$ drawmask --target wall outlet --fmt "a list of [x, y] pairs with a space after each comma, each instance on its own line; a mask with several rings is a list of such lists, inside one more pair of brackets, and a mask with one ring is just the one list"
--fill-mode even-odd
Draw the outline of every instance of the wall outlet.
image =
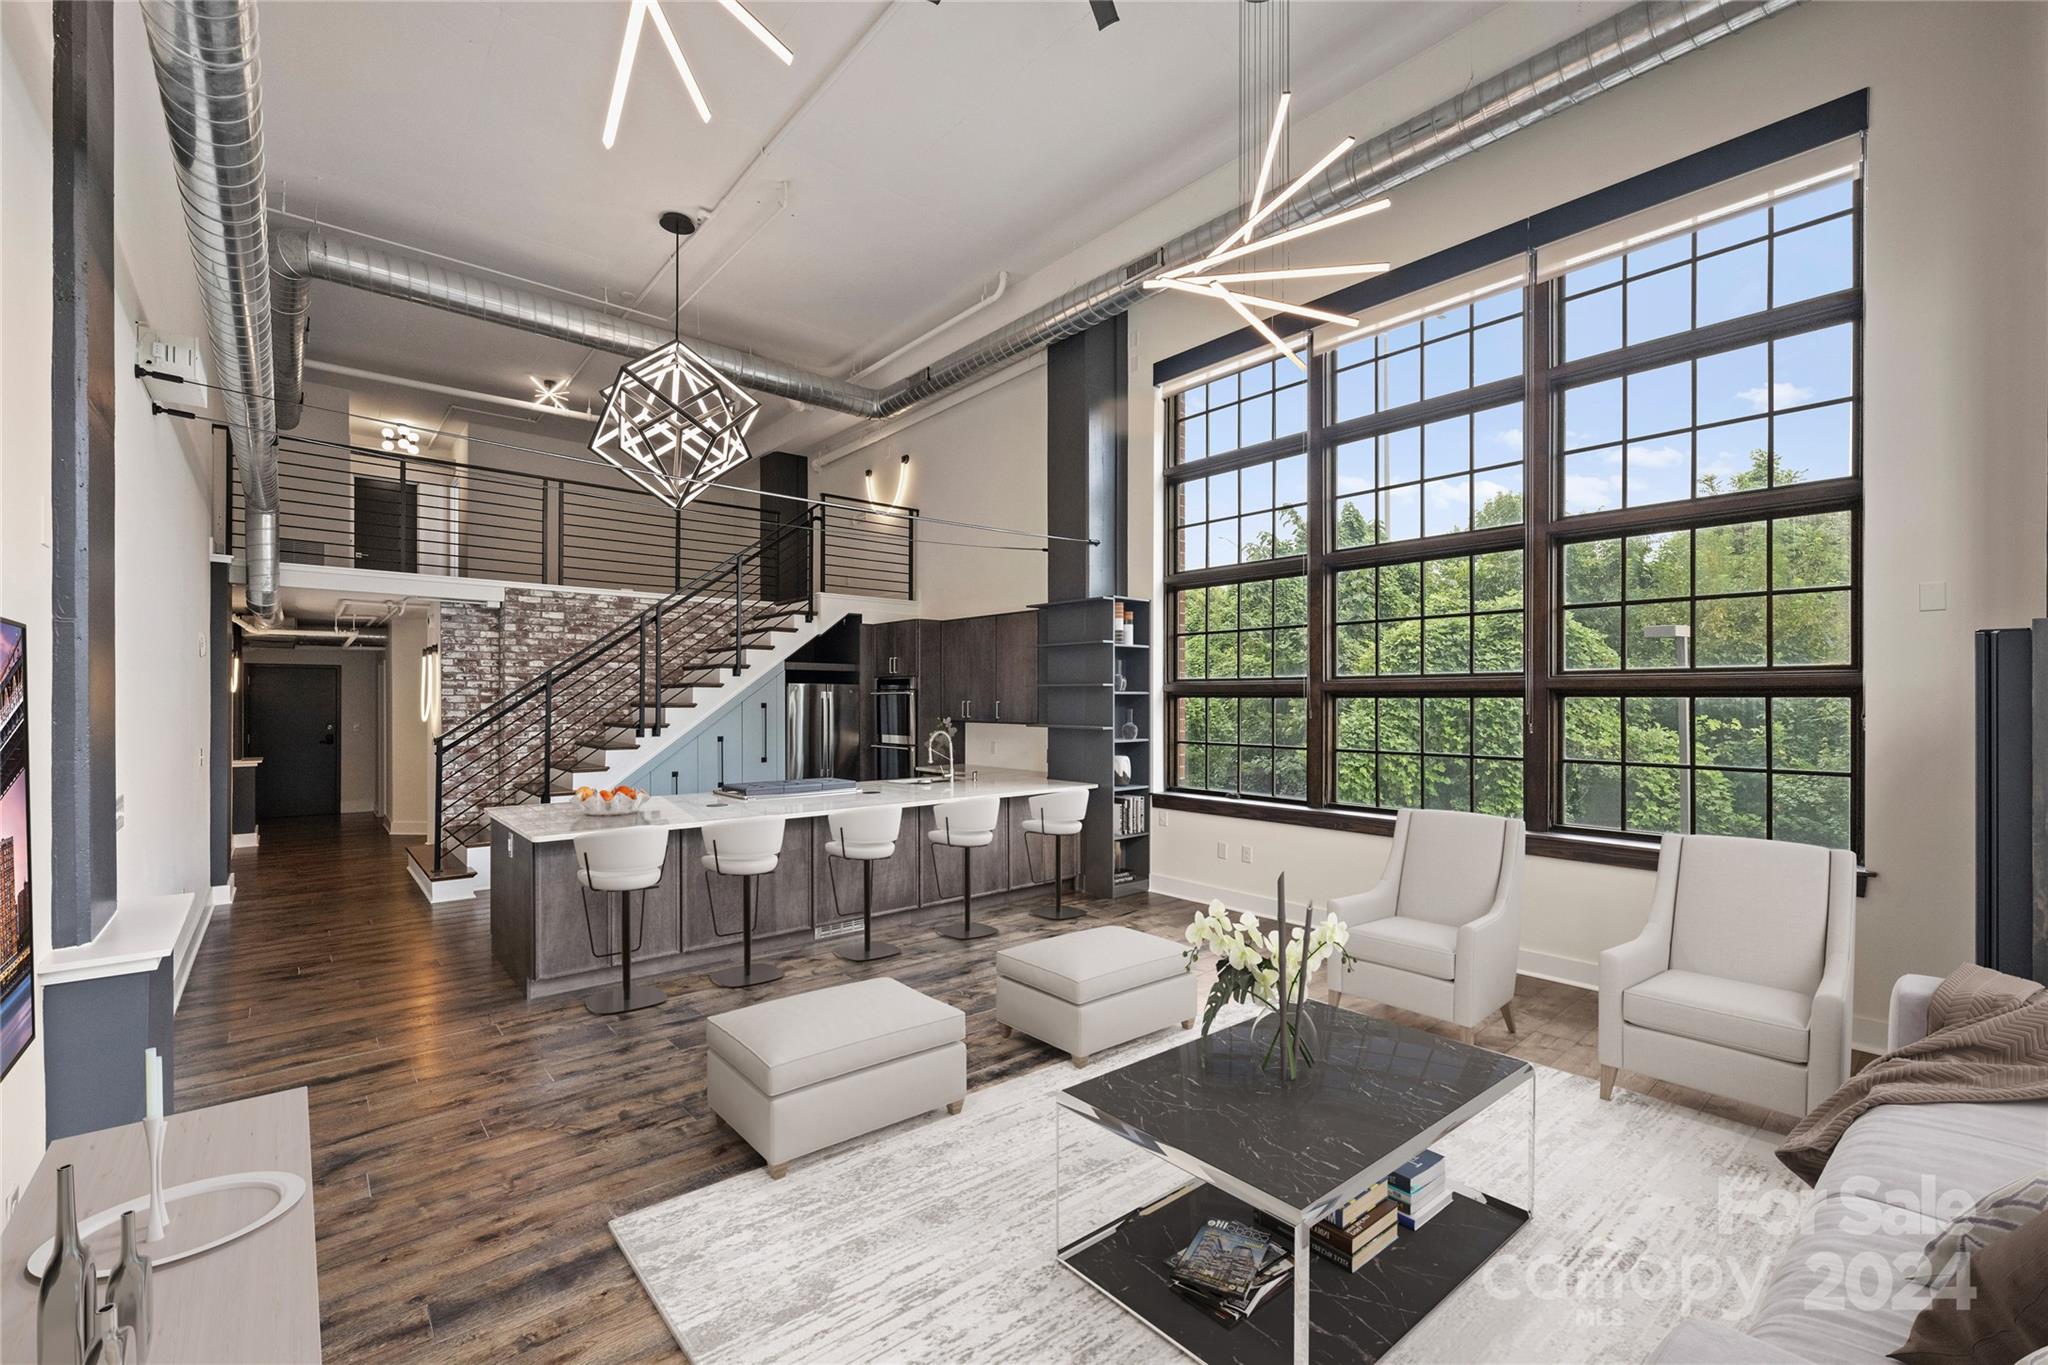
[[1245, 864], [1251, 864], [1253, 861], [1253, 853], [1252, 846], [1248, 845], [1241, 845], [1240, 851], [1241, 861]]
[[1159, 809], [1155, 813], [1154, 817], [1159, 828], [1163, 829], [1168, 827], [1170, 820], [1170, 812], [1163, 809]]
[[1216, 845], [1216, 857], [1220, 860], [1227, 860], [1228, 854], [1228, 848], [1227, 843], [1220, 841]]

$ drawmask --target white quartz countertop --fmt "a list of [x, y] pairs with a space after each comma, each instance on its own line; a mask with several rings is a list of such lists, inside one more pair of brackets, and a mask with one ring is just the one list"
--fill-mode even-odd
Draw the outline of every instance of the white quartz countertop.
[[846, 810], [884, 806], [927, 807], [969, 797], [1022, 798], [1065, 789], [1091, 789], [1096, 784], [1058, 779], [1019, 770], [981, 768], [964, 770], [956, 781], [919, 784], [887, 780], [863, 781], [858, 789], [825, 796], [744, 800], [708, 793], [653, 797], [639, 812], [629, 816], [591, 816], [583, 814], [573, 797], [561, 797], [549, 803], [494, 808], [487, 813], [498, 826], [529, 842], [542, 843], [572, 839], [578, 834], [638, 826], [656, 826], [685, 830], [731, 821], [773, 815], [811, 819]]

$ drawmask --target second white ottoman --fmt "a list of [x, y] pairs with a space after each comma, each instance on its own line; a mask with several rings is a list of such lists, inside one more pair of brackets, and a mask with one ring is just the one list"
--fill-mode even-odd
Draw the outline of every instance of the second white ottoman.
[[1182, 944], [1113, 924], [1056, 935], [1002, 950], [997, 955], [997, 1022], [1067, 1051], [1077, 1067], [1085, 1066], [1093, 1054], [1176, 1024], [1190, 1029], [1198, 1010], [1198, 990]]

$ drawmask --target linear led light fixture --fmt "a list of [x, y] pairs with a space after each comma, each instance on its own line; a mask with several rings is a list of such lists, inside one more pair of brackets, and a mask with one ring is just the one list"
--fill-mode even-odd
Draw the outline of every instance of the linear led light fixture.
[[[632, 0], [602, 136], [603, 145], [609, 150], [615, 142], [642, 27], [651, 19], [681, 78], [701, 120], [708, 124], [712, 117], [708, 104], [658, 0]], [[719, 0], [720, 4], [786, 65], [793, 64], [793, 53], [738, 0]]]
[[1163, 272], [1167, 276], [1179, 277], [1204, 273], [1206, 267], [1232, 260], [1312, 235], [1333, 227], [1377, 213], [1390, 207], [1391, 200], [1382, 198], [1333, 215], [1327, 216], [1268, 237], [1216, 252], [1198, 261]]
[[1207, 288], [1217, 297], [1221, 299], [1247, 323], [1298, 368], [1305, 373], [1307, 369], [1306, 363], [1293, 347], [1289, 346], [1268, 324], [1254, 315], [1236, 295], [1218, 285], [1212, 285]]
[[1358, 325], [1356, 318], [1305, 305], [1295, 304], [1227, 289], [1207, 277], [1201, 280], [1163, 280], [1146, 282], [1147, 288], [1164, 288], [1202, 295], [1222, 294], [1252, 307], [1294, 315], [1346, 327]]

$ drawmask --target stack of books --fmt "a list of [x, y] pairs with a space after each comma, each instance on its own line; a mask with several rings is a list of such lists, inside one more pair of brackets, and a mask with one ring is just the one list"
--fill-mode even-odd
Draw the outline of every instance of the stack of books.
[[1187, 1247], [1167, 1259], [1175, 1290], [1205, 1308], [1226, 1325], [1235, 1325], [1291, 1279], [1293, 1263], [1289, 1247], [1264, 1229], [1251, 1224], [1228, 1220], [1210, 1220], [1200, 1229]]
[[1440, 1154], [1427, 1150], [1400, 1168], [1388, 1181], [1390, 1194], [1399, 1209], [1399, 1224], [1403, 1229], [1414, 1230], [1424, 1226], [1451, 1202], [1452, 1194], [1445, 1163]]
[[1380, 1181], [1310, 1228], [1310, 1243], [1315, 1254], [1353, 1271], [1361, 1268], [1396, 1238], [1399, 1207], [1391, 1197], [1388, 1184]]
[[1147, 833], [1146, 797], [1138, 795], [1126, 795], [1116, 798], [1116, 816], [1115, 833], [1120, 836]]

